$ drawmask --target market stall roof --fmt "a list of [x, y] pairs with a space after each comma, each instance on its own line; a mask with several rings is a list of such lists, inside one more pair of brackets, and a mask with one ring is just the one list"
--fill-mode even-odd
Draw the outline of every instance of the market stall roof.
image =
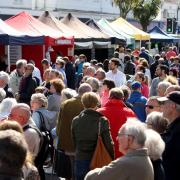
[[107, 31], [111, 33], [111, 32], [115, 32], [114, 33], [124, 37], [126, 40], [127, 44], [133, 44], [134, 42], [134, 37], [133, 37], [130, 35], [129, 35], [122, 31], [117, 29], [118, 28], [114, 28], [112, 24], [111, 26], [111, 23], [105, 19], [103, 18], [101, 19], [96, 23]]
[[114, 25], [123, 32], [127, 33], [127, 34], [132, 36], [136, 39], [134, 40], [148, 40], [150, 39], [150, 35], [147, 33], [137, 28], [124, 19], [120, 17], [111, 23]]
[[110, 29], [103, 27], [97, 23], [96, 22], [95, 20], [91, 19], [90, 19], [84, 24], [86, 24], [90, 27], [94, 29], [104, 33], [111, 37], [111, 40], [112, 44], [121, 43], [127, 44], [126, 43], [126, 38], [112, 30], [113, 29]]
[[148, 32], [150, 35], [151, 40], [157, 40], [162, 42], [167, 41], [165, 42], [169, 41], [167, 42], [172, 42], [175, 38], [169, 35], [159, 28], [159, 27], [156, 26], [149, 31]]
[[5, 21], [5, 22], [19, 31], [22, 32], [27, 35], [32, 36], [42, 36], [40, 35], [48, 36], [52, 38], [57, 38], [64, 37], [64, 35], [63, 33], [52, 28], [39, 21], [39, 20], [30, 15], [30, 14], [26, 12], [22, 12], [18, 14], [14, 16], [13, 16]]
[[77, 32], [70, 28], [60, 21], [53, 15], [49, 11], [45, 11], [41, 16], [39, 16], [38, 20], [39, 20], [45, 24], [56, 30], [61, 32], [62, 33], [67, 36], [74, 36], [76, 38], [81, 38], [81, 34]]
[[62, 19], [61, 18], [61, 22], [68, 26], [70, 28], [74, 30], [80, 34], [81, 34], [81, 38], [84, 39], [90, 38], [98, 40], [102, 39], [103, 40], [108, 40], [110, 37], [102, 32], [101, 32], [97, 30], [95, 30], [91, 28], [82, 22], [78, 19], [79, 18], [74, 17], [70, 12], [67, 16]]
[[27, 36], [23, 33], [19, 31], [18, 31], [0, 19], [0, 44], [9, 45], [16, 45], [39, 44], [43, 44], [44, 42], [44, 37], [42, 36], [33, 37]]

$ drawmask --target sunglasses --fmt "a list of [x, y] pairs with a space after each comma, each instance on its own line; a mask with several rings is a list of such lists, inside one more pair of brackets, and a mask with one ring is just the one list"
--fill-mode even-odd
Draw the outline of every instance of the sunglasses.
[[160, 107], [158, 106], [146, 105], [145, 106], [146, 108], [153, 109], [156, 107]]

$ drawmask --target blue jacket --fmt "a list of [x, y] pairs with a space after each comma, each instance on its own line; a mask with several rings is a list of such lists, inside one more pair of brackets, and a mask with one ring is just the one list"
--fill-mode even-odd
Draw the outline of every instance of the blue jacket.
[[145, 122], [146, 118], [146, 114], [145, 107], [147, 100], [141, 93], [137, 91], [133, 91], [130, 96], [128, 100], [126, 101], [132, 104], [133, 106], [133, 110], [137, 116], [139, 120], [142, 120], [140, 121]]

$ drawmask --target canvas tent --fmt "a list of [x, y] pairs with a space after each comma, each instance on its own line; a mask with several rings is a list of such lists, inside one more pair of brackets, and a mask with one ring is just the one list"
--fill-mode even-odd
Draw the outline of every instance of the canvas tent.
[[[41, 67], [40, 61], [44, 58], [47, 53], [49, 46], [55, 45], [59, 45], [62, 47], [65, 45], [69, 45], [73, 46], [74, 42], [74, 40], [72, 36], [70, 36], [66, 37], [62, 32], [54, 29], [46, 25], [26, 12], [22, 12], [6, 20], [5, 22], [14, 28], [23, 33], [30, 36], [45, 36], [45, 44], [40, 46], [22, 46], [22, 57], [26, 59], [33, 59], [37, 62], [37, 66]], [[66, 53], [68, 52], [68, 49], [66, 48]], [[64, 55], [68, 56], [66, 55], [68, 54], [63, 54]], [[64, 50], [65, 48], [61, 48]]]
[[112, 22], [111, 24], [112, 24], [114, 28], [118, 28], [121, 31], [128, 34], [129, 35], [133, 36], [135, 39], [136, 40], [141, 41], [146, 40], [150, 40], [150, 35], [147, 33], [137, 28], [124, 19], [120, 17], [119, 18]]
[[[75, 43], [76, 47], [82, 47], [80, 46], [88, 47], [92, 47], [93, 45], [97, 46], [102, 47], [110, 45], [110, 37], [102, 32], [93, 29], [88, 26], [82, 22], [77, 18], [71, 15], [73, 14], [69, 13], [67, 16], [62, 19], [61, 18], [61, 22], [68, 26], [70, 28], [77, 32], [79, 33], [77, 34], [81, 34], [81, 37], [76, 37], [75, 35]], [[82, 43], [85, 42], [87, 43]]]
[[159, 27], [156, 26], [149, 31], [148, 32], [150, 35], [151, 41], [166, 42], [170, 42], [168, 43], [172, 42], [174, 42], [172, 41], [176, 39], [175, 38], [169, 35], [159, 28]]
[[135, 41], [133, 37], [132, 36], [127, 34], [124, 32], [120, 30], [117, 30], [119, 29], [113, 27], [110, 22], [103, 18], [101, 19], [97, 22], [97, 24], [108, 32], [111, 32], [109, 33], [113, 32], [119, 35], [124, 37], [126, 39], [126, 43], [129, 44], [134, 44], [134, 40]]
[[111, 43], [114, 44], [126, 44], [126, 38], [123, 36], [119, 34], [114, 31], [110, 27], [108, 28], [107, 26], [107, 28], [98, 24], [95, 20], [91, 19], [89, 19], [86, 23], [88, 26], [94, 29], [104, 33], [111, 37]]

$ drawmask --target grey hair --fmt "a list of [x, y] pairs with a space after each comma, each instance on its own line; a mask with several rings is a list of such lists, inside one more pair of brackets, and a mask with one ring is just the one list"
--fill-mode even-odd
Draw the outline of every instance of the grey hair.
[[87, 75], [89, 75], [91, 73], [95, 74], [96, 70], [94, 67], [90, 66], [88, 66], [87, 69]]
[[160, 135], [155, 131], [151, 129], [148, 129], [144, 132], [146, 132], [146, 136], [145, 147], [148, 149], [148, 153], [151, 159], [154, 160], [160, 159], [165, 148], [165, 144]]
[[164, 118], [162, 113], [160, 112], [151, 112], [151, 113], [147, 115], [146, 121], [146, 125], [147, 124], [151, 125], [153, 130], [157, 131], [159, 133], [163, 133], [167, 127], [168, 123], [168, 120], [165, 118]]
[[27, 60], [23, 59], [18, 59], [20, 60], [17, 60], [16, 64], [16, 68], [18, 68], [18, 69], [22, 67], [22, 66], [26, 66], [27, 64]]
[[42, 108], [43, 107], [47, 107], [48, 103], [48, 99], [47, 98], [44, 94], [40, 93], [35, 93], [37, 94], [33, 94], [31, 97], [31, 101], [35, 101], [34, 100], [38, 101]]
[[4, 89], [2, 88], [0, 88], [0, 102], [6, 97], [6, 93]]
[[0, 105], [0, 113], [4, 113], [5, 112], [10, 113], [12, 108], [17, 104], [17, 102], [15, 98], [7, 98], [3, 100]]
[[2, 71], [0, 71], [0, 79], [5, 81], [6, 84], [10, 83], [9, 82], [9, 76], [6, 72]]
[[158, 84], [158, 88], [160, 88], [165, 94], [166, 89], [170, 86], [173, 85], [169, 82], [163, 81]]
[[89, 77], [86, 81], [86, 83], [88, 83], [92, 88], [93, 93], [94, 92], [98, 92], [99, 91], [100, 85], [99, 80], [93, 77]]
[[82, 83], [78, 89], [78, 93], [80, 97], [81, 96], [86, 92], [91, 92], [92, 91], [92, 87], [87, 83]]
[[146, 139], [146, 135], [145, 132], [146, 128], [145, 124], [134, 118], [128, 118], [128, 119], [125, 124], [124, 123], [120, 129], [120, 133], [122, 130], [124, 134], [131, 135], [134, 137], [136, 143], [142, 147], [144, 147]]
[[95, 72], [97, 73], [98, 71], [101, 75], [102, 80], [103, 79], [107, 76], [106, 75], [105, 71], [101, 68], [100, 68]]
[[109, 98], [112, 99], [118, 99], [122, 100], [124, 96], [123, 92], [121, 88], [115, 87], [117, 88], [112, 88], [109, 93]]
[[73, 97], [77, 96], [77, 92], [75, 90], [68, 88], [66, 88], [62, 90], [61, 95], [61, 103], [68, 99], [72, 98]]

